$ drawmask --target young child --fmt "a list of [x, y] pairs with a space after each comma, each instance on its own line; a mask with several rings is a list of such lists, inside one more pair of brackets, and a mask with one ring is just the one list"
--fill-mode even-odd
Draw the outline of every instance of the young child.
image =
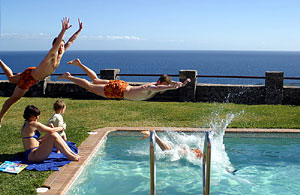
[[[62, 114], [64, 114], [66, 107], [66, 105], [63, 100], [57, 100], [54, 104], [53, 109], [54, 107], [55, 112], [52, 116], [48, 121], [48, 126], [52, 127], [61, 127], [65, 124], [63, 118]], [[62, 137], [64, 141], [68, 141], [67, 140], [66, 134], [64, 130], [60, 131], [57, 133]]]

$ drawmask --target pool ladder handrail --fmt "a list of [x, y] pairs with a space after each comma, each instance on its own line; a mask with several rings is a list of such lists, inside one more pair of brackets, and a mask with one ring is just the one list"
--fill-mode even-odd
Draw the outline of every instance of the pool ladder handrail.
[[[209, 195], [210, 193], [210, 177], [211, 157], [211, 143], [209, 138], [209, 134], [207, 131], [206, 134], [204, 143], [203, 158], [203, 163], [202, 161], [203, 167], [203, 195]], [[155, 154], [155, 143], [156, 145], [155, 136], [155, 132], [151, 130], [150, 135], [150, 193], [151, 195], [155, 195], [156, 193], [156, 173]]]
[[210, 132], [206, 131], [205, 139], [204, 143], [203, 158], [202, 166], [203, 170], [203, 195], [209, 195], [210, 193], [210, 176], [211, 158], [211, 143], [209, 137], [209, 133]]
[[152, 131], [150, 133], [150, 193], [151, 195], [155, 195], [156, 193], [156, 172], [155, 155], [155, 146], [156, 142], [155, 137], [155, 133], [156, 132]]

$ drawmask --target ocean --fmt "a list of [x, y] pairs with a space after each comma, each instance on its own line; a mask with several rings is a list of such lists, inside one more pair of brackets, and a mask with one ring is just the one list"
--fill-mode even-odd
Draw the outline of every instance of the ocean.
[[[245, 76], [259, 76], [264, 77], [266, 71], [283, 71], [285, 77], [300, 77], [300, 52], [274, 51], [199, 51], [195, 50], [185, 51], [174, 50], [167, 51], [163, 50], [143, 51], [82, 51], [68, 50], [64, 55], [58, 68], [54, 73], [58, 74], [66, 72], [75, 73], [84, 73], [81, 69], [75, 66], [68, 65], [67, 61], [78, 58], [87, 66], [99, 73], [101, 69], [108, 69], [119, 68], [121, 74], [179, 74], [179, 70], [197, 70], [199, 75]], [[26, 67], [38, 65], [49, 51], [0, 51], [0, 58], [15, 72], [23, 72]], [[231, 84], [264, 84], [264, 79], [244, 79], [222, 78], [204, 78], [200, 77], [197, 82], [202, 83]], [[121, 76], [122, 80], [134, 82], [155, 82], [158, 77], [137, 77]], [[292, 85], [300, 85], [300, 80], [285, 80], [285, 84]], [[6, 80], [5, 75], [0, 75], [0, 80]], [[52, 76], [51, 80], [57, 80], [57, 76]], [[174, 77], [174, 80], [178, 80], [178, 77]], [[4, 73], [1, 69], [0, 73]]]

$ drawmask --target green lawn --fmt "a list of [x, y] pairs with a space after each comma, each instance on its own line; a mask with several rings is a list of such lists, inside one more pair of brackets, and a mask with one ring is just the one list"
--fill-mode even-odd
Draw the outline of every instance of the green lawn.
[[[236, 115], [228, 127], [235, 128], [300, 128], [300, 107], [296, 106], [268, 105], [249, 105], [209, 103], [175, 102], [142, 102], [119, 100], [80, 100], [64, 99], [67, 109], [64, 115], [64, 119], [67, 124], [67, 136], [69, 141], [76, 142], [78, 146], [88, 135], [88, 131], [98, 128], [113, 126], [153, 126], [186, 127], [209, 127], [210, 121], [218, 116], [222, 119], [229, 113]], [[46, 123], [53, 113], [52, 107], [56, 99], [52, 98], [22, 98], [19, 102], [12, 107], [3, 119], [1, 130], [0, 143], [0, 163], [11, 159], [14, 155], [19, 154], [24, 151], [20, 134], [20, 129], [23, 124], [23, 111], [26, 106], [33, 104], [41, 110], [40, 122]], [[13, 175], [5, 173], [0, 173], [0, 194], [35, 194], [35, 188], [40, 186], [51, 173], [51, 171], [45, 172], [28, 171], [24, 170], [18, 175]], [[7, 98], [5, 97], [0, 97], [0, 105], [2, 105]]]

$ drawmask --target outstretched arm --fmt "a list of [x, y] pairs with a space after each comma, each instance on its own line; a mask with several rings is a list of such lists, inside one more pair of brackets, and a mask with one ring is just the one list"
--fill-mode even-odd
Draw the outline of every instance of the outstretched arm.
[[146, 86], [155, 85], [157, 83], [155, 82], [151, 82], [153, 83], [148, 83], [143, 86]]
[[[157, 144], [158, 144], [162, 151], [167, 150], [171, 150], [171, 146], [166, 143], [160, 138], [159, 138], [157, 134], [155, 132], [155, 139]], [[143, 131], [140, 133], [146, 135], [141, 138], [142, 139], [144, 139], [150, 136], [150, 131]]]
[[66, 50], [72, 45], [70, 44], [74, 44], [73, 43], [77, 38], [82, 29], [82, 21], [81, 23], [80, 19], [78, 19], [79, 25], [79, 30], [74, 33], [65, 45], [65, 50]]
[[180, 82], [172, 82], [172, 84], [170, 85], [145, 85], [143, 86], [144, 88], [154, 92], [158, 92], [162, 91], [171, 90], [177, 89], [183, 87], [188, 83], [192, 81], [189, 78], [187, 79], [182, 83]]
[[191, 79], [189, 78], [187, 78], [183, 83], [179, 82], [175, 82], [173, 81], [171, 85], [175, 88], [178, 88], [186, 86], [187, 83], [191, 82]]
[[61, 127], [56, 127], [52, 128], [42, 124], [43, 123], [36, 122], [36, 127], [39, 131], [47, 133], [58, 132], [64, 130], [65, 130], [66, 126], [65, 124]]
[[73, 26], [71, 25], [69, 25], [69, 23], [70, 19], [65, 17], [66, 18], [64, 18], [61, 20], [62, 24], [62, 29], [57, 38], [54, 44], [49, 53], [57, 53], [61, 42], [63, 39], [64, 34], [66, 31], [67, 30], [71, 27]]

